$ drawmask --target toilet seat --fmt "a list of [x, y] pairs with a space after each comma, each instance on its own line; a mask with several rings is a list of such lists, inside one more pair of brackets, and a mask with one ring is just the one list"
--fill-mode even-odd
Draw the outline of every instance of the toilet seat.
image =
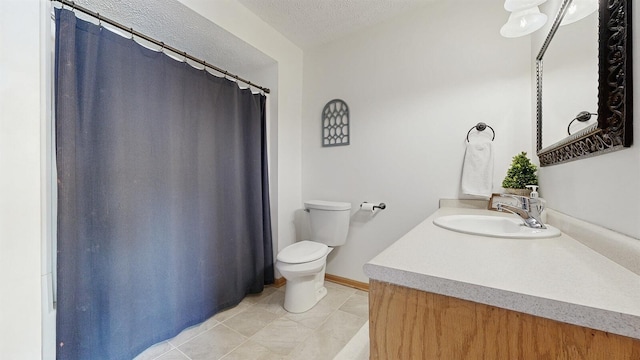
[[328, 246], [324, 244], [306, 240], [304, 240], [288, 246], [278, 253], [277, 258], [278, 261], [291, 264], [296, 264], [305, 263], [317, 260], [328, 254], [329, 250]]

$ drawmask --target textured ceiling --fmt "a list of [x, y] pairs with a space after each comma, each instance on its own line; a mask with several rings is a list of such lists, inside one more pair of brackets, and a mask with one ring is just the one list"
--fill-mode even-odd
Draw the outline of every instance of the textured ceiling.
[[272, 59], [176, 0], [75, 0], [76, 4], [80, 5], [142, 33], [224, 69], [234, 74], [242, 76], [247, 71], [263, 68], [276, 62]]
[[[122, 24], [226, 70], [237, 75], [267, 67], [275, 63], [273, 59], [228, 32], [176, 0], [75, 0], [76, 3]], [[303, 49], [322, 44], [341, 37], [351, 32], [365, 28], [428, 3], [442, 0], [238, 0], [243, 5]]]
[[301, 48], [305, 49], [335, 40], [347, 34], [373, 25], [436, 0], [237, 0]]

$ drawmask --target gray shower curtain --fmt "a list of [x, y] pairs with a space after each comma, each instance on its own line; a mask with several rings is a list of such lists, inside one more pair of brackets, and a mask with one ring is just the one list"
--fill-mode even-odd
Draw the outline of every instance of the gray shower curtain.
[[273, 261], [268, 192], [265, 122], [265, 97], [238, 88], [235, 83], [194, 68], [85, 21], [78, 20], [70, 10], [56, 10], [56, 147], [58, 179], [58, 258], [57, 359], [131, 359], [150, 345], [174, 336], [186, 327], [199, 323], [223, 309], [235, 305], [247, 294], [262, 291], [264, 284], [273, 282]]

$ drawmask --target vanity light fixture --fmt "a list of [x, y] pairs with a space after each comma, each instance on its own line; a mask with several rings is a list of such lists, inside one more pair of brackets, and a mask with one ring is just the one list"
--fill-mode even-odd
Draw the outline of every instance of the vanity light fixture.
[[[503, 37], [512, 38], [524, 36], [534, 32], [543, 27], [547, 20], [547, 15], [540, 13], [538, 6], [534, 6], [521, 10], [515, 11], [511, 13], [507, 22], [500, 28], [500, 33]], [[507, 8], [507, 3], [510, 1], [505, 2], [505, 8]], [[547, 1], [544, 0], [540, 2]]]
[[593, 114], [597, 116], [597, 113], [591, 113], [587, 111], [580, 111], [576, 116], [568, 125], [567, 130], [568, 135], [571, 135], [570, 129], [571, 125], [574, 121], [585, 122], [590, 120]]
[[568, 25], [584, 18], [595, 12], [599, 7], [598, 0], [573, 0], [567, 9], [560, 26]]

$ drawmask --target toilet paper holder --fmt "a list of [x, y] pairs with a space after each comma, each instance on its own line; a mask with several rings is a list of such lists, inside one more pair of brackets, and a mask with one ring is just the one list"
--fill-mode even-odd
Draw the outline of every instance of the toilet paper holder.
[[[372, 210], [378, 209], [382, 210], [386, 209], [386, 204], [384, 203], [381, 203], [377, 204], [373, 204]], [[362, 208], [364, 204], [371, 204], [366, 201], [360, 204], [360, 208]]]

